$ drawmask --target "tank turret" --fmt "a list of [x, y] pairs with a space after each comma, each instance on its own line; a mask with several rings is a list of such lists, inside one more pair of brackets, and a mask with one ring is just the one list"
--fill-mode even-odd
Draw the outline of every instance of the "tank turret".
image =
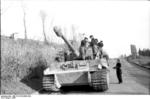
[[75, 57], [79, 57], [79, 52], [75, 49], [73, 47], [65, 37], [62, 33], [61, 29], [59, 27], [55, 26], [53, 29], [57, 36], [62, 38], [72, 52], [75, 56]]

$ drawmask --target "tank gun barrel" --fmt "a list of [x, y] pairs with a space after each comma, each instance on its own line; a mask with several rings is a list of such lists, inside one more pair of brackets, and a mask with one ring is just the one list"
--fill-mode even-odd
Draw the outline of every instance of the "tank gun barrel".
[[56, 26], [53, 28], [53, 29], [57, 36], [62, 38], [69, 48], [75, 55], [77, 57], [79, 57], [79, 52], [73, 48], [73, 47], [68, 41], [62, 33], [61, 29]]

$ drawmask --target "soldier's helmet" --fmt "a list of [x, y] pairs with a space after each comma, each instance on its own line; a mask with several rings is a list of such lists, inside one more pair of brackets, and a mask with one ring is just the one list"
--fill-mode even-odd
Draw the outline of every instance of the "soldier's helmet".
[[98, 44], [99, 47], [103, 47], [104, 45], [103, 46], [103, 41], [100, 41]]
[[92, 35], [90, 35], [91, 40], [93, 38], [95, 37]]
[[85, 42], [88, 42], [88, 38], [86, 37], [84, 38]]

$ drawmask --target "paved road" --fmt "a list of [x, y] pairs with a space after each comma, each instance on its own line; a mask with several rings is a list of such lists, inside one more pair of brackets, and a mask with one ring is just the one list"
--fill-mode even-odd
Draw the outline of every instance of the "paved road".
[[[148, 70], [146, 69], [135, 65], [127, 62], [126, 60], [122, 60], [121, 63], [122, 61], [123, 78], [123, 82], [124, 81], [122, 84], [118, 84], [118, 81], [116, 77], [116, 73], [114, 69], [111, 68], [115, 66], [115, 64], [116, 64], [114, 60], [113, 60], [109, 63], [111, 63], [110, 70], [110, 86], [109, 90], [108, 90], [105, 92], [94, 92], [90, 90], [91, 89], [87, 87], [89, 86], [85, 86], [76, 88], [71, 87], [67, 88], [64, 89], [68, 89], [63, 91], [65, 92], [57, 93], [52, 93], [55, 94], [97, 94], [95, 95], [101, 94], [105, 95], [106, 94], [150, 94], [150, 70]], [[43, 93], [46, 94], [51, 94], [49, 93]]]
[[[131, 64], [124, 60], [122, 60], [122, 64], [123, 76], [123, 82], [124, 80], [123, 84], [117, 84], [117, 79], [115, 73], [115, 71], [111, 68], [113, 67], [110, 67], [110, 87], [108, 91], [107, 90], [106, 94], [150, 94], [150, 70], [148, 70], [144, 68], [137, 66], [133, 64]], [[115, 64], [115, 61], [113, 61], [111, 66], [116, 65]]]

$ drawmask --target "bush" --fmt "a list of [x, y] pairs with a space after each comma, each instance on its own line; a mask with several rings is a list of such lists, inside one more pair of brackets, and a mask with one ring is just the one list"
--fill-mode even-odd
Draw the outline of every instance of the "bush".
[[139, 53], [138, 51], [139, 55], [144, 56], [150, 56], [150, 49], [142, 49], [144, 50], [139, 49]]
[[[48, 46], [43, 44], [39, 44], [38, 42], [21, 42], [9, 39], [5, 39], [1, 38], [1, 76], [2, 86], [1, 90], [2, 94], [7, 93], [9, 94], [10, 92], [9, 88], [11, 88], [12, 83], [20, 81], [23, 79], [27, 79], [33, 76], [36, 76], [41, 77], [43, 71], [46, 67], [50, 66], [50, 63], [55, 60], [54, 59], [55, 55], [57, 52], [52, 46]], [[13, 93], [17, 93], [14, 89]]]

